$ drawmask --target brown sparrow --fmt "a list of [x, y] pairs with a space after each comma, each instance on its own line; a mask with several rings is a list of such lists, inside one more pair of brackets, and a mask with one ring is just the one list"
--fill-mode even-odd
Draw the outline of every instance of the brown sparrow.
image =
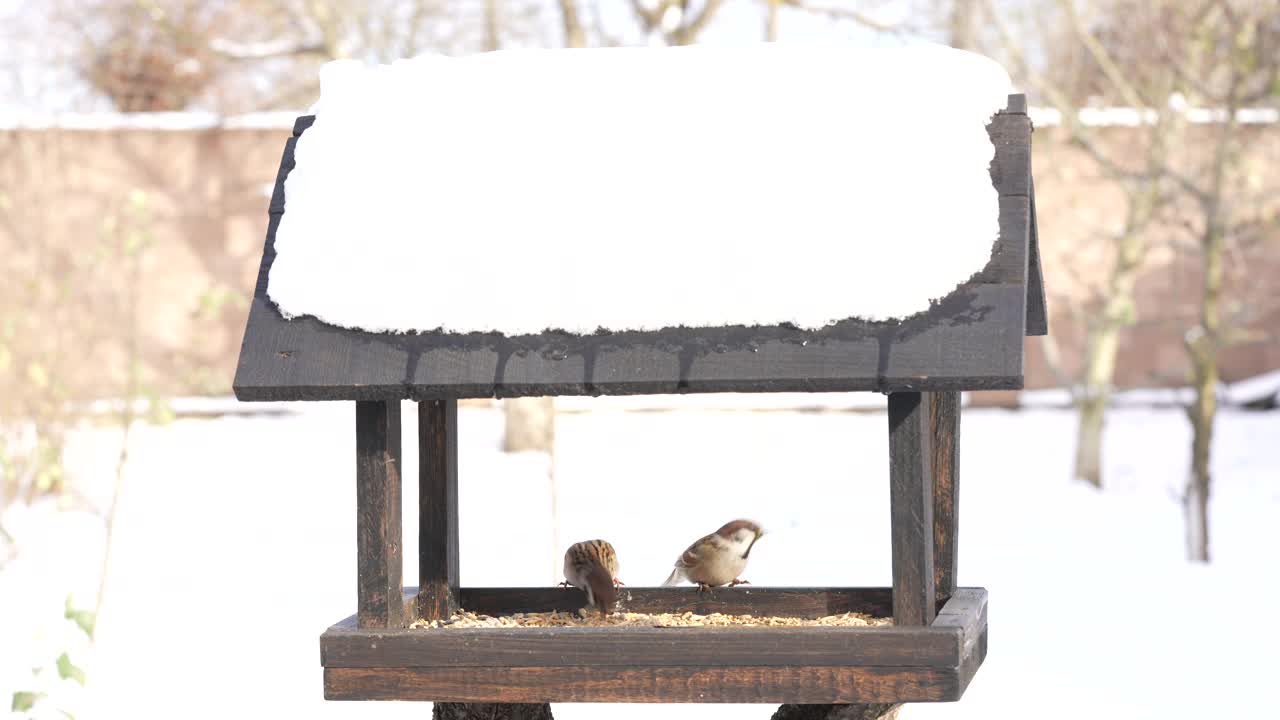
[[569, 547], [565, 555], [563, 571], [566, 579], [562, 586], [572, 585], [585, 591], [590, 605], [598, 607], [602, 615], [607, 615], [617, 597], [616, 585], [624, 584], [616, 577], [619, 566], [616, 553], [612, 545], [604, 540], [597, 539], [576, 543]]
[[689, 547], [675, 563], [675, 568], [662, 586], [673, 586], [683, 579], [698, 584], [701, 591], [713, 586], [748, 584], [747, 581], [737, 579], [745, 568], [749, 554], [754, 544], [765, 532], [755, 523], [748, 520], [736, 520], [726, 524], [715, 532], [698, 540]]

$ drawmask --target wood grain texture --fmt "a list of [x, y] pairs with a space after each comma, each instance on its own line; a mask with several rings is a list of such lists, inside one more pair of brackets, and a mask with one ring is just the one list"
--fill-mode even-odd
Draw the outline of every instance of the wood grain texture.
[[927, 396], [921, 393], [898, 392], [889, 395], [888, 408], [890, 459], [892, 560], [894, 620], [897, 626], [927, 625], [933, 620], [936, 606], [933, 560], [934, 534], [933, 520], [932, 433]]
[[419, 591], [416, 598], [417, 617], [429, 620], [446, 618], [459, 608], [458, 482], [457, 461], [457, 401], [453, 399], [422, 400], [418, 405], [419, 474]]
[[[889, 617], [892, 613], [892, 590], [888, 588], [845, 588], [755, 587], [713, 588], [701, 593], [694, 587], [662, 587], [652, 588], [625, 586], [620, 589], [617, 610], [626, 612], [690, 612], [700, 614], [716, 613], [813, 618], [849, 612], [863, 612], [878, 617]], [[461, 588], [461, 607], [474, 612], [491, 615], [503, 615], [521, 612], [576, 611], [586, 604], [585, 593], [575, 588]]]
[[986, 629], [988, 621], [987, 610], [988, 596], [986, 590], [979, 588], [962, 588], [956, 590], [948, 601], [944, 604], [931, 624], [930, 628], [955, 628], [960, 630], [963, 639], [960, 651], [962, 658], [973, 653], [974, 646], [980, 636]]
[[[242, 400], [358, 400], [709, 392], [785, 392], [1020, 389], [1023, 381], [1023, 339], [1027, 326], [1027, 258], [1030, 215], [1030, 123], [1025, 113], [997, 113], [988, 129], [996, 149], [990, 176], [1000, 195], [1000, 234], [987, 267], [924, 313], [897, 322], [871, 323], [851, 318], [814, 332], [788, 327], [667, 328], [659, 331], [604, 333], [582, 336], [553, 332], [511, 337], [493, 333], [447, 334], [376, 334], [338, 329], [306, 316], [285, 321], [265, 292], [274, 253], [274, 234], [284, 207], [283, 183], [293, 165], [294, 138], [287, 143], [273, 200], [264, 252], [234, 383], [235, 395]], [[302, 117], [294, 130], [300, 135], [310, 123]]]
[[523, 703], [578, 702], [743, 703], [853, 703], [953, 701], [962, 693], [961, 668], [800, 667], [747, 667], [725, 668], [656, 667], [428, 668], [324, 668], [325, 698], [329, 700], [395, 700], [453, 702], [514, 702]]
[[960, 665], [963, 628], [947, 626], [902, 628], [832, 627], [668, 627], [603, 627], [408, 629], [378, 632], [334, 625], [321, 638], [322, 664], [327, 667], [556, 667], [567, 666], [692, 667], [824, 665], [828, 666], [955, 667]]
[[367, 401], [356, 403], [358, 625], [363, 628], [396, 628], [406, 625], [402, 589], [401, 456], [400, 402]]
[[938, 603], [944, 603], [955, 590], [958, 562], [957, 548], [958, 532], [958, 488], [960, 429], [960, 398], [957, 392], [927, 393], [932, 455], [930, 466], [932, 476], [934, 585]]
[[959, 692], [962, 696], [987, 656], [988, 641], [988, 631], [984, 620], [984, 626], [973, 644], [963, 658], [959, 671]]
[[972, 278], [971, 283], [1000, 284], [1022, 286], [1027, 264], [1027, 236], [1030, 220], [1030, 205], [1028, 197], [1019, 195], [999, 197], [998, 202], [1001, 209], [999, 238], [993, 246], [991, 259], [981, 272]]
[[[986, 655], [986, 590], [961, 587], [943, 607], [929, 628], [580, 628], [359, 631], [350, 620], [330, 628], [321, 639], [328, 699], [426, 700], [456, 702], [662, 702], [891, 703], [958, 699]], [[915, 664], [887, 665], [887, 661], [909, 662], [912, 652], [918, 653]], [[549, 661], [544, 665], [529, 664], [541, 658]]]

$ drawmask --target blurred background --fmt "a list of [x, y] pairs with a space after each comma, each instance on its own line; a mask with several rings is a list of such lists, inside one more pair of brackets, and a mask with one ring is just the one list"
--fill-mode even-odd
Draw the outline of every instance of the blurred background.
[[[337, 57], [383, 62], [424, 53], [463, 54], [517, 47], [835, 42], [870, 47], [933, 41], [984, 53], [1002, 62], [1032, 103], [1036, 196], [1051, 335], [1027, 340], [1026, 391], [968, 394], [962, 427], [960, 583], [991, 589], [991, 655], [960, 704], [906, 707], [902, 717], [1193, 717], [1274, 714], [1276, 555], [1280, 542], [1280, 82], [1280, 0], [0, 0], [0, 659], [0, 710], [29, 717], [427, 716], [427, 706], [324, 703], [317, 649], [320, 631], [355, 610], [353, 414], [350, 404], [237, 404], [229, 391], [265, 231], [268, 198], [292, 120], [316, 100], [318, 66]], [[889, 585], [887, 424], [881, 395], [742, 396], [732, 395], [465, 402], [460, 412], [462, 583], [469, 585], [553, 585], [567, 544], [602, 535], [616, 544], [629, 585], [656, 585], [687, 543], [738, 515], [758, 518], [771, 532], [753, 554], [746, 578], [771, 585]], [[556, 717], [767, 717], [767, 707], [556, 706]], [[405, 514], [406, 557], [416, 545], [416, 514]], [[405, 486], [405, 508], [416, 508], [413, 483]], [[405, 407], [406, 438], [417, 416]]]

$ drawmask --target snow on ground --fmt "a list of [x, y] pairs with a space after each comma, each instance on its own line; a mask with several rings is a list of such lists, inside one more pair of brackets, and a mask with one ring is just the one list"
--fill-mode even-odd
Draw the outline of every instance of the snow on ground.
[[[426, 717], [423, 705], [323, 703], [317, 639], [324, 627], [354, 611], [353, 407], [326, 402], [290, 415], [193, 420], [136, 429], [116, 529], [117, 548], [96, 656], [89, 660], [62, 613], [66, 592], [92, 593], [101, 534], [89, 515], [42, 506], [9, 508], [3, 526], [16, 537], [18, 553], [0, 572], [0, 700], [16, 689], [46, 687], [79, 717]], [[960, 704], [909, 706], [904, 718], [1191, 718], [1269, 713], [1279, 630], [1269, 621], [1280, 584], [1270, 571], [1280, 539], [1280, 461], [1275, 452], [1280, 413], [1224, 412], [1215, 438], [1214, 565], [1193, 568], [1182, 561], [1180, 508], [1175, 496], [1185, 472], [1189, 431], [1178, 410], [1116, 410], [1110, 417], [1105, 449], [1111, 490], [1102, 496], [1068, 481], [1074, 418], [1062, 410], [1002, 411], [972, 409], [965, 413], [962, 430], [960, 580], [991, 590], [990, 656]], [[567, 543], [601, 535], [613, 541], [622, 559], [621, 578], [633, 586], [658, 584], [686, 543], [738, 514], [759, 519], [770, 532], [754, 549], [746, 577], [759, 585], [874, 585], [890, 583], [886, 423], [882, 413], [708, 411], [567, 413], [558, 418], [556, 462], [561, 529], [553, 540], [546, 461], [537, 454], [500, 454], [501, 413], [493, 408], [460, 411], [461, 579], [467, 585], [551, 585]], [[556, 718], [768, 718], [769, 708], [557, 705]], [[70, 467], [95, 502], [105, 498], [116, 453], [114, 433], [95, 429], [76, 436]], [[88, 671], [88, 686], [79, 696], [50, 675], [32, 678], [29, 670], [67, 649]], [[416, 517], [405, 515], [406, 557], [416, 545]], [[404, 437], [413, 438], [416, 416], [406, 405]], [[416, 507], [415, 485], [406, 484], [404, 506]], [[405, 442], [406, 467], [417, 466], [412, 442]], [[416, 582], [410, 561], [404, 581]]]
[[[985, 126], [1006, 105], [1011, 83], [1003, 67], [980, 55], [932, 45], [882, 49], [758, 44], [740, 47], [616, 48], [502, 51], [465, 57], [424, 56], [379, 67], [344, 59], [323, 66], [316, 122], [299, 140], [285, 189], [287, 209], [278, 229], [268, 291], [286, 316], [313, 315], [332, 324], [374, 330], [501, 331], [511, 336], [554, 328], [575, 332], [791, 322], [812, 329], [853, 316], [884, 320], [920, 313], [987, 264], [999, 230], [998, 196], [988, 172], [994, 150]], [[611, 256], [626, 257], [618, 272], [598, 272]], [[537, 282], [538, 293], [493, 292]], [[480, 270], [492, 284], [487, 286], [460, 268]], [[884, 269], [908, 266], [912, 273], [885, 274]], [[655, 281], [669, 292], [652, 293]]]

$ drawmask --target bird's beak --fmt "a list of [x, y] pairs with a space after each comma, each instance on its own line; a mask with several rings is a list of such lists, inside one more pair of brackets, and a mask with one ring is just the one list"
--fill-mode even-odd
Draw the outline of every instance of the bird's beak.
[[756, 539], [758, 539], [764, 535], [766, 531], [762, 528], [757, 528], [756, 532], [755, 530], [755, 535]]

